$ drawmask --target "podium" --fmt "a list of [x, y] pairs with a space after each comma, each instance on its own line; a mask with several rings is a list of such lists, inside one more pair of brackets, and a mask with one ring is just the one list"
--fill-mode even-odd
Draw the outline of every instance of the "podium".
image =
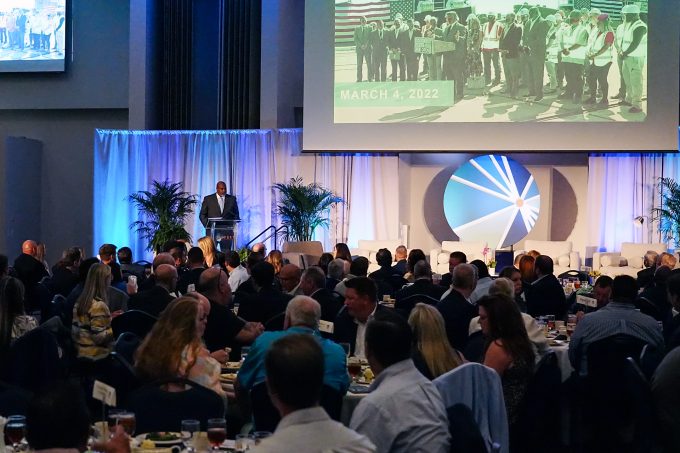
[[206, 234], [212, 238], [219, 251], [224, 252], [230, 251], [234, 249], [236, 242], [238, 225], [241, 221], [240, 219], [232, 220], [224, 219], [220, 217], [210, 218], [209, 217], [206, 228]]

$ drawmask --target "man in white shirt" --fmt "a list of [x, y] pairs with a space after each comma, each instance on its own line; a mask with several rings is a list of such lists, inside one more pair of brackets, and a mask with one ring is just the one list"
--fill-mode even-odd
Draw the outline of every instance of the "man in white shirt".
[[378, 447], [376, 451], [385, 453], [414, 452], [445, 453], [449, 451], [450, 438], [446, 411], [440, 395], [434, 385], [417, 370], [411, 358], [412, 334], [409, 326], [406, 321], [394, 312], [383, 312], [375, 316], [368, 324], [366, 335], [366, 355], [370, 366], [377, 377], [371, 386], [371, 391], [359, 404], [354, 412], [349, 427], [366, 436]]
[[282, 418], [272, 436], [264, 440], [251, 451], [256, 452], [354, 452], [359, 453], [376, 451], [375, 447], [367, 437], [345, 427], [341, 423], [331, 420], [325, 410], [319, 406], [324, 374], [324, 354], [318, 342], [312, 335], [298, 334], [290, 334], [274, 342], [266, 356], [265, 363], [267, 388], [273, 404]]
[[228, 283], [233, 292], [235, 292], [241, 284], [249, 279], [249, 275], [247, 269], [241, 265], [239, 252], [232, 251], [228, 253], [226, 258], [227, 268], [229, 274]]

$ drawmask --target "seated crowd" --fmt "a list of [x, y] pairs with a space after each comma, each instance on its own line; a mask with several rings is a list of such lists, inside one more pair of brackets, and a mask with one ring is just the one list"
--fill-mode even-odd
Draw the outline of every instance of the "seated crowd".
[[[230, 438], [253, 419], [255, 429], [275, 431], [254, 451], [453, 451], [461, 445], [455, 416], [439, 390], [453, 373], [471, 373], [470, 363], [481, 363], [494, 378], [470, 383], [453, 392], [476, 392], [479, 385], [502, 394], [503, 418], [506, 434], [497, 440], [475, 415], [487, 452], [500, 442], [500, 451], [532, 451], [522, 439], [544, 414], [530, 412], [545, 371], [554, 361], [554, 353], [536, 318], [548, 316], [558, 320], [578, 319], [567, 349], [573, 375], [552, 392], [583, 392], [580, 387], [599, 372], [589, 353], [601, 355], [603, 341], [624, 340], [646, 358], [637, 362], [648, 380], [659, 444], [669, 452], [680, 443], [676, 429], [680, 416], [677, 387], [680, 383], [680, 271], [676, 271], [674, 255], [646, 256], [647, 269], [636, 279], [627, 276], [599, 277], [592, 288], [593, 306], [581, 305], [575, 297], [567, 297], [550, 258], [533, 250], [492, 278], [483, 260], [468, 262], [463, 252], [451, 252], [448, 273], [435, 280], [423, 250], [382, 249], [375, 254], [379, 269], [369, 274], [369, 259], [351, 254], [346, 244], [338, 244], [315, 265], [304, 270], [286, 261], [277, 249], [267, 254], [264, 244], [256, 244], [243, 261], [238, 252], [219, 253], [208, 236], [193, 247], [172, 240], [150, 263], [134, 263], [130, 248], [103, 244], [96, 258], [87, 258], [81, 248], [70, 247], [50, 270], [36, 241], [25, 241], [11, 268], [7, 257], [0, 254], [0, 415], [7, 417], [9, 408], [29, 416], [29, 442], [34, 449], [81, 448], [84, 434], [79, 423], [89, 423], [86, 398], [95, 378], [117, 387], [120, 407], [139, 390], [152, 385], [172, 394], [195, 386], [211, 390], [222, 403], [219, 415], [228, 417]], [[18, 377], [29, 356], [16, 356], [27, 349], [33, 332], [48, 332], [59, 364], [46, 370], [35, 385], [27, 386]], [[350, 355], [366, 361], [376, 378], [343, 427], [336, 404], [352, 387], [346, 364]], [[75, 413], [66, 444], [53, 440], [55, 430], [45, 419], [64, 398], [71, 398], [65, 407]], [[228, 362], [240, 361], [244, 347], [249, 347], [231, 390], [219, 379]], [[121, 431], [102, 450], [115, 452], [130, 449]], [[270, 408], [266, 418], [257, 409], [263, 397]], [[23, 406], [6, 395], [15, 391], [26, 399]], [[31, 432], [30, 425], [44, 432], [44, 438]], [[132, 341], [132, 352], [122, 347]], [[610, 443], [624, 451], [618, 440]]]

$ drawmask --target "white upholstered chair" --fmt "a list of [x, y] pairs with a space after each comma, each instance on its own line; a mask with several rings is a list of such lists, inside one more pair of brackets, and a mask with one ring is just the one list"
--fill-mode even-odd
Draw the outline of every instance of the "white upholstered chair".
[[[449, 272], [449, 256], [451, 252], [458, 251], [465, 253], [468, 262], [477, 259], [484, 261], [484, 253], [487, 243], [482, 241], [473, 242], [455, 241], [443, 241], [441, 247], [430, 251], [430, 265], [434, 273], [444, 274]], [[489, 249], [487, 256], [487, 260], [493, 258], [493, 251]]]
[[358, 247], [350, 250], [352, 256], [361, 256], [366, 257], [369, 261], [369, 273], [379, 269], [376, 259], [376, 254], [380, 249], [385, 248], [389, 250], [394, 258], [395, 252], [397, 247], [404, 244], [398, 239], [394, 240], [358, 240]]
[[526, 240], [524, 243], [524, 250], [519, 250], [515, 252], [515, 256], [521, 253], [525, 253], [532, 250], [536, 250], [543, 255], [550, 256], [553, 261], [555, 276], [559, 275], [570, 270], [580, 270], [581, 263], [581, 259], [578, 252], [572, 250], [572, 242], [568, 241], [554, 241]]
[[601, 274], [613, 277], [620, 275], [628, 275], [633, 277], [637, 277], [637, 273], [644, 268], [644, 255], [649, 251], [654, 251], [660, 254], [667, 251], [667, 245], [664, 243], [637, 243], [623, 242], [620, 252], [597, 252], [593, 254], [593, 270], [598, 270]]

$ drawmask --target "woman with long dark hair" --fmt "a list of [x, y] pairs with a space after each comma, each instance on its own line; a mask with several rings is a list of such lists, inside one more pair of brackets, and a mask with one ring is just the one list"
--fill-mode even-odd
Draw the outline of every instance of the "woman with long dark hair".
[[499, 277], [509, 279], [513, 284], [513, 297], [519, 308], [521, 312], [526, 312], [526, 302], [523, 295], [524, 288], [522, 282], [522, 276], [520, 271], [516, 268], [512, 266], [506, 266], [499, 275]]
[[37, 320], [31, 316], [25, 314], [24, 305], [24, 286], [21, 281], [13, 277], [5, 276], [0, 279], [0, 354], [8, 349], [11, 343], [29, 331], [37, 327]]
[[500, 294], [492, 296], [485, 296], [478, 301], [479, 312], [482, 331], [486, 339], [485, 351], [483, 363], [497, 371], [502, 381], [504, 395], [509, 424], [513, 425], [517, 418], [518, 410], [525, 396], [528, 384], [534, 370], [535, 354], [528, 336], [525, 325], [517, 305], [509, 298]]

